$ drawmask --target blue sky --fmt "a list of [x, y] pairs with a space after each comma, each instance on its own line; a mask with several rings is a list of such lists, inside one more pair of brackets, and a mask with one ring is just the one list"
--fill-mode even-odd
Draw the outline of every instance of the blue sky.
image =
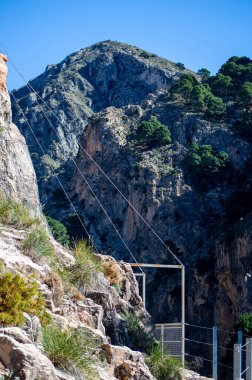
[[[185, 66], [197, 71], [200, 67], [207, 67], [213, 74], [231, 55], [246, 55], [252, 58], [252, 0], [129, 0], [125, 1], [111, 0], [1, 0], [0, 24], [1, 26], [0, 41], [26, 78], [31, 79], [43, 72], [47, 64], [57, 63], [71, 53], [96, 42], [108, 39], [125, 42], [142, 48], [177, 62], [183, 62]], [[9, 88], [17, 88], [24, 84], [9, 63]]]

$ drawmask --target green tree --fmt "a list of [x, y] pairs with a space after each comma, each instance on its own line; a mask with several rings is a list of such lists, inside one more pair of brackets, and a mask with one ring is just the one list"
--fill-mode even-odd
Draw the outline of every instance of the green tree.
[[168, 127], [162, 124], [155, 118], [152, 118], [148, 121], [142, 121], [138, 126], [136, 132], [137, 139], [139, 143], [146, 145], [149, 147], [160, 146], [168, 144], [172, 143], [171, 142], [171, 136]]
[[47, 221], [53, 236], [59, 243], [65, 246], [69, 246], [70, 242], [70, 237], [65, 226], [60, 222], [48, 216], [46, 216]]
[[177, 62], [176, 65], [179, 69], [184, 70], [185, 69], [185, 65], [183, 63], [179, 62]]
[[174, 96], [175, 95], [181, 95], [185, 100], [189, 100], [194, 87], [197, 84], [197, 80], [192, 75], [188, 74], [183, 74], [178, 81], [171, 87], [170, 92], [173, 98]]
[[207, 190], [213, 186], [221, 179], [221, 175], [226, 168], [228, 167], [229, 163], [229, 157], [227, 153], [223, 151], [219, 151], [211, 145], [204, 145], [200, 146], [195, 143], [190, 146], [188, 154], [188, 158], [189, 172], [194, 183], [198, 190], [203, 191]]
[[238, 98], [239, 102], [243, 105], [252, 105], [252, 82], [245, 82], [240, 88], [239, 92], [238, 93]]
[[252, 136], [252, 112], [246, 109], [242, 109], [240, 112], [240, 116], [238, 120], [236, 120], [235, 125], [234, 127], [236, 132], [243, 137], [247, 138], [251, 138]]
[[197, 74], [201, 76], [203, 81], [207, 80], [210, 76], [210, 71], [205, 68], [202, 68], [198, 70]]
[[226, 107], [222, 99], [211, 94], [208, 94], [205, 100], [206, 105], [207, 109], [206, 112], [206, 116], [211, 119], [223, 119], [221, 118], [225, 115], [226, 109]]
[[192, 93], [191, 91], [190, 103], [194, 110], [198, 112], [205, 112], [207, 107], [206, 104], [205, 100], [207, 95], [209, 95], [210, 91], [209, 86], [204, 84], [199, 84], [195, 86], [194, 87]]
[[213, 76], [209, 78], [208, 82], [214, 95], [219, 96], [227, 96], [232, 94], [234, 90], [233, 86], [232, 79], [230, 76], [221, 74], [222, 73], [219, 73], [215, 76]]
[[252, 82], [252, 60], [251, 60], [247, 57], [239, 57], [233, 56], [235, 57], [232, 57], [220, 68], [219, 73], [229, 76], [233, 79], [236, 86], [238, 86], [242, 84], [246, 81]]

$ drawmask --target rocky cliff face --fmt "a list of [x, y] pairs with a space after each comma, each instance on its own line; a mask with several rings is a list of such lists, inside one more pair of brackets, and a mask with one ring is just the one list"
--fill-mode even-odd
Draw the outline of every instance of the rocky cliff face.
[[34, 213], [39, 213], [39, 206], [38, 193], [35, 173], [33, 167], [25, 140], [16, 126], [12, 123], [11, 112], [11, 107], [9, 95], [6, 89], [6, 82], [7, 68], [6, 64], [7, 58], [0, 54], [0, 137], [0, 147], [1, 151], [0, 164], [0, 188], [5, 194], [18, 200], [27, 206]]
[[[127, 45], [107, 41], [72, 54], [59, 64], [50, 66], [42, 75], [30, 82], [33, 90], [22, 88], [14, 93], [46, 151], [46, 155], [41, 155], [17, 107], [13, 104], [14, 119], [28, 142], [37, 174], [41, 197], [51, 215], [62, 220], [73, 234], [85, 235], [81, 227], [76, 231], [77, 222], [67, 202], [54, 177], [58, 173], [78, 211], [82, 216], [86, 226], [99, 248], [109, 252], [117, 258], [131, 259], [91, 192], [89, 183], [128, 245], [139, 261], [152, 262], [171, 262], [169, 255], [139, 218], [92, 162], [85, 151], [98, 163], [141, 214], [185, 264], [187, 271], [187, 321], [210, 326], [214, 324], [230, 330], [239, 312], [251, 311], [250, 289], [251, 285], [251, 272], [250, 247], [251, 189], [250, 174], [251, 144], [237, 136], [225, 123], [209, 121], [196, 112], [188, 112], [184, 104], [171, 98], [169, 91], [171, 84], [188, 71], [180, 68], [175, 64]], [[229, 154], [230, 165], [220, 182], [201, 192], [192, 180], [188, 168], [188, 146], [193, 142], [210, 145]], [[148, 310], [159, 321], [177, 321], [179, 314], [179, 281], [177, 275], [155, 271], [148, 275]], [[144, 150], [136, 144], [134, 133], [141, 120], [147, 120], [153, 115], [170, 128], [173, 144]], [[42, 99], [54, 110], [54, 115], [43, 104]], [[76, 157], [77, 169], [71, 160]], [[47, 120], [42, 112], [42, 108], [47, 116]]]
[[[24, 240], [34, 232], [26, 226], [14, 227], [15, 219], [11, 214], [11, 219], [5, 218], [5, 223], [0, 223], [0, 248], [1, 276], [5, 273], [17, 273], [27, 280], [31, 274], [35, 276], [42, 294], [46, 301], [46, 307], [52, 321], [56, 322], [62, 329], [78, 329], [78, 333], [87, 332], [94, 341], [98, 342], [100, 353], [104, 359], [96, 364], [96, 378], [103, 379], [124, 379], [126, 374], [133, 379], [154, 379], [144, 362], [142, 354], [132, 351], [123, 345], [128, 343], [127, 323], [123, 317], [126, 312], [133, 312], [149, 325], [149, 317], [143, 307], [142, 301], [138, 294], [138, 288], [130, 266], [122, 262], [118, 263], [110, 257], [100, 257], [112, 271], [116, 272], [120, 287], [119, 291], [113, 288], [103, 273], [97, 273], [96, 277], [92, 279], [92, 284], [84, 292], [73, 295], [71, 291], [67, 292], [59, 275], [52, 269], [53, 265], [47, 259], [36, 255], [36, 249], [30, 257], [24, 247]], [[0, 145], [2, 150], [0, 161], [0, 178], [1, 202], [6, 196], [13, 202], [18, 202], [26, 206], [32, 214], [40, 217], [36, 178], [25, 141], [11, 119], [10, 102], [5, 86], [5, 75], [7, 71], [1, 68], [0, 114], [1, 128]], [[0, 329], [0, 375], [6, 378], [17, 378], [31, 380], [44, 380], [48, 379], [69, 380], [89, 378], [84, 375], [71, 375], [58, 370], [48, 358], [44, 352], [40, 320], [36, 316], [25, 314], [25, 322], [17, 328], [10, 323]], [[66, 268], [74, 264], [75, 260], [71, 253], [54, 241], [51, 237], [47, 236], [55, 256], [53, 261]], [[4, 210], [1, 203], [1, 221], [4, 220], [3, 213], [11, 212], [10, 205]], [[1, 319], [6, 310], [1, 303]], [[39, 228], [43, 229], [43, 221]], [[122, 346], [113, 346], [112, 343]]]

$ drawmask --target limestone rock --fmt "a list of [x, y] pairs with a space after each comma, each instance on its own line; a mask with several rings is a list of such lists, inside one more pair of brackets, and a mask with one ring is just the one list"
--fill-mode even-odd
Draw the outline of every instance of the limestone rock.
[[39, 214], [39, 202], [36, 178], [32, 163], [26, 143], [23, 137], [16, 126], [11, 121], [11, 109], [9, 95], [6, 91], [0, 90], [0, 125], [1, 129], [0, 136], [0, 148], [1, 152], [0, 163], [0, 188], [2, 192], [27, 206], [33, 214]]
[[20, 380], [56, 380], [56, 372], [53, 365], [48, 358], [44, 355], [32, 344], [27, 342], [25, 343], [21, 343], [15, 339], [16, 337], [24, 342], [23, 331], [17, 332], [16, 328], [11, 334], [11, 330], [9, 327], [8, 331], [8, 335], [1, 331], [0, 334], [0, 359], [4, 366], [13, 372], [13, 376], [20, 378]]
[[4, 54], [0, 54], [0, 92], [7, 90], [6, 89], [6, 80], [8, 71], [6, 63], [7, 62], [7, 58]]
[[199, 375], [198, 373], [188, 370], [183, 370], [183, 373], [182, 380], [214, 380], [211, 378], [212, 379]]
[[145, 365], [142, 354], [136, 351], [132, 351], [125, 347], [103, 345], [103, 349], [109, 368], [110, 373], [117, 379], [124, 380], [132, 379], [133, 380], [156, 380], [151, 374], [147, 366]]

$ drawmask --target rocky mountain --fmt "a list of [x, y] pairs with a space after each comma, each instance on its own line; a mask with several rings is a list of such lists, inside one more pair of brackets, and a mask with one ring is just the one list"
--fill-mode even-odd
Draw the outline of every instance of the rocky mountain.
[[[150, 316], [143, 307], [142, 301], [139, 295], [137, 283], [130, 266], [122, 261], [118, 262], [109, 256], [94, 254], [90, 248], [82, 241], [70, 250], [62, 246], [52, 238], [41, 210], [37, 189], [36, 177], [25, 141], [12, 121], [9, 95], [6, 89], [6, 57], [0, 54], [0, 122], [1, 126], [0, 143], [2, 154], [0, 161], [0, 287], [0, 376], [5, 379], [40, 380], [90, 380], [98, 379], [109, 380], [118, 379], [155, 380], [144, 360], [143, 354], [137, 351], [133, 351], [124, 345], [146, 345], [151, 338], [150, 331], [152, 327]], [[191, 371], [183, 371], [183, 380], [206, 379]], [[169, 379], [174, 380], [182, 377], [170, 372]]]
[[[83, 219], [87, 230], [92, 236], [97, 247], [119, 259], [132, 260], [96, 198], [100, 201], [137, 260], [145, 262], [171, 263], [173, 259], [98, 167], [102, 169], [186, 266], [187, 296], [187, 322], [211, 326], [215, 324], [224, 329], [232, 330], [239, 313], [251, 312], [251, 189], [251, 141], [245, 126], [249, 125], [251, 107], [249, 101], [241, 97], [245, 93], [250, 96], [245, 87], [251, 82], [251, 74], [245, 70], [239, 75], [229, 67], [250, 65], [250, 59], [234, 57], [222, 67], [216, 77], [207, 78], [207, 69], [195, 74], [183, 67], [137, 48], [117, 42], [105, 41], [74, 53], [57, 65], [49, 65], [43, 74], [29, 82], [29, 86], [13, 92], [22, 110], [13, 102], [14, 119], [27, 142], [38, 178], [39, 192], [47, 213], [65, 224], [72, 236], [86, 236], [57, 182], [55, 176], [59, 175], [70, 198]], [[160, 322], [179, 321], [179, 278], [177, 274], [152, 271], [147, 275], [147, 310]], [[29, 121], [46, 154], [42, 154], [28, 128], [23, 113]], [[147, 140], [156, 127], [159, 132], [159, 138]], [[202, 338], [201, 331], [191, 331], [187, 333]], [[230, 336], [222, 336], [221, 343], [230, 343]], [[166, 133], [159, 125], [166, 127]]]

